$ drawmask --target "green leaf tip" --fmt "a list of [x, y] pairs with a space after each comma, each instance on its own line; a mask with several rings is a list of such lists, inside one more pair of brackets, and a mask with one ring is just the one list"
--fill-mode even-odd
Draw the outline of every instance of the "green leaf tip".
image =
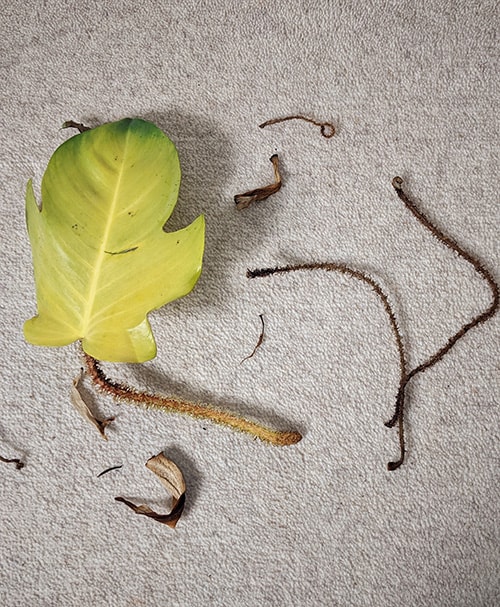
[[204, 243], [205, 223], [202, 214], [185, 228], [169, 234], [162, 229], [176, 205], [181, 175], [177, 151], [171, 140], [155, 125], [144, 120], [127, 118], [86, 131], [67, 140], [55, 151], [48, 164], [41, 184], [41, 211], [37, 204], [30, 179], [26, 192], [27, 226], [32, 249], [38, 314], [23, 325], [26, 341], [36, 345], [60, 347], [81, 339], [85, 352], [97, 359], [112, 362], [142, 362], [156, 357], [156, 346], [147, 317], [149, 312], [189, 293], [196, 283], [201, 272]]

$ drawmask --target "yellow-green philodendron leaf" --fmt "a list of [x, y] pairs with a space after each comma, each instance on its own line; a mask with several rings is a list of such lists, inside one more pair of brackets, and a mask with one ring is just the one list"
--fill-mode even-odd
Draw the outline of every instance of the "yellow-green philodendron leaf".
[[41, 209], [37, 206], [31, 182], [27, 186], [26, 201], [27, 223], [32, 249], [38, 309], [38, 315], [24, 323], [26, 340], [35, 345], [62, 346], [81, 339], [85, 352], [98, 359], [115, 362], [143, 362], [156, 356], [156, 346], [147, 317], [148, 312], [186, 294], [192, 289], [200, 275], [204, 245], [204, 219], [201, 215], [187, 228], [168, 234], [162, 229], [176, 203], [180, 181], [180, 167], [175, 146], [155, 125], [140, 119], [126, 119], [89, 130], [70, 138], [57, 149], [50, 160], [42, 181]]

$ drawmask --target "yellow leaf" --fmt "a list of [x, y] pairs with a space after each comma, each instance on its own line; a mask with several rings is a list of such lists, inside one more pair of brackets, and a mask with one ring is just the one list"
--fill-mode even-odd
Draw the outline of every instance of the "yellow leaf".
[[31, 182], [27, 185], [26, 202], [27, 223], [32, 249], [38, 308], [38, 315], [26, 322], [24, 328], [25, 338], [34, 345], [61, 346], [81, 339], [85, 352], [98, 359], [114, 362], [143, 362], [156, 356], [156, 346], [146, 313], [186, 294], [192, 289], [200, 275], [204, 245], [204, 219], [201, 215], [187, 228], [168, 234], [162, 229], [176, 203], [180, 181], [180, 169], [176, 147], [155, 125], [141, 119], [123, 119], [76, 135], [61, 145], [52, 156], [43, 178], [41, 209], [37, 206]]

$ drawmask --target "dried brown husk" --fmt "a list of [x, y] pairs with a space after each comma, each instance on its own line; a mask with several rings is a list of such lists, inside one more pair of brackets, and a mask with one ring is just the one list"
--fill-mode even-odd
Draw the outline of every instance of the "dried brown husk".
[[165, 524], [174, 529], [182, 514], [185, 504], [185, 494], [186, 488], [183, 474], [176, 464], [161, 453], [147, 460], [146, 467], [158, 476], [161, 483], [172, 496], [172, 504], [171, 511], [167, 514], [157, 513], [147, 506], [143, 504], [137, 505], [122, 497], [116, 497], [115, 500], [125, 504], [136, 513], [153, 519], [160, 523]]
[[96, 427], [103, 439], [108, 440], [108, 438], [105, 432], [105, 428], [116, 418], [112, 417], [102, 420], [98, 419], [92, 412], [81, 390], [81, 384], [83, 377], [83, 372], [81, 372], [79, 376], [74, 379], [71, 391], [71, 402], [79, 413], [86, 419]]
[[278, 155], [274, 154], [270, 159], [273, 165], [274, 170], [275, 182], [266, 186], [245, 192], [245, 193], [234, 196], [234, 201], [238, 210], [242, 210], [250, 206], [254, 202], [261, 202], [280, 190], [282, 184], [279, 166]]

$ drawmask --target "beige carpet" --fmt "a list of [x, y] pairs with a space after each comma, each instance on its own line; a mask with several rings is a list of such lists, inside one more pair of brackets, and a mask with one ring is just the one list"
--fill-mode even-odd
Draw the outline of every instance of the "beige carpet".
[[[399, 378], [398, 355], [384, 308], [369, 286], [346, 276], [318, 271], [247, 280], [246, 269], [329, 260], [363, 270], [383, 286], [398, 317], [410, 368], [423, 362], [492, 301], [488, 286], [464, 260], [438, 242], [406, 211], [390, 184], [400, 174], [421, 210], [499, 278], [498, 149], [498, 3], [425, 1], [173, 2], [6, 2], [0, 9], [1, 330], [2, 334], [0, 456], [23, 458], [24, 469], [0, 462], [0, 604], [7, 606], [336, 606], [494, 607], [499, 596], [499, 317], [471, 330], [440, 363], [411, 381], [407, 404], [407, 461], [398, 471], [388, 472], [385, 464], [399, 456], [397, 431], [383, 426], [393, 411]], [[158, 358], [144, 365], [105, 365], [108, 374], [139, 386], [228, 409], [280, 429], [299, 429], [305, 436], [298, 445], [279, 449], [207, 422], [117, 404], [101, 394], [95, 404], [102, 415], [117, 415], [107, 442], [71, 407], [69, 388], [81, 365], [77, 345], [50, 350], [25, 343], [21, 325], [37, 312], [30, 249], [23, 216], [26, 180], [33, 177], [36, 193], [51, 153], [72, 133], [59, 129], [68, 118], [94, 126], [128, 116], [145, 118], [157, 124], [177, 145], [184, 174], [178, 204], [168, 226], [175, 231], [203, 212], [207, 223], [204, 270], [192, 294], [149, 315], [158, 344]], [[143, 464], [162, 450], [184, 470], [187, 488], [187, 507], [175, 530], [138, 515], [113, 499], [119, 495], [167, 512], [167, 493]], [[271, 154], [279, 154], [284, 187], [266, 201], [237, 212], [232, 196], [272, 181]], [[338, 132], [327, 140], [313, 124], [295, 120], [258, 129], [262, 121], [294, 113], [334, 123]], [[265, 340], [252, 358], [240, 363], [257, 344], [261, 313], [265, 322]], [[97, 479], [99, 472], [116, 464], [124, 466]]]

